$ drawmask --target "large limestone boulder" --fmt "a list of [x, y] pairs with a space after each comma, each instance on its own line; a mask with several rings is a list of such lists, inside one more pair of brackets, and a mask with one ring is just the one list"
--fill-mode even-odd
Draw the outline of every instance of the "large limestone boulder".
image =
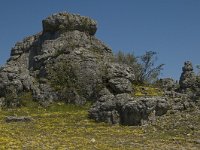
[[78, 15], [66, 13], [57, 13], [47, 18], [42, 21], [43, 31], [35, 35], [26, 38], [22, 41], [15, 44], [11, 51], [11, 55], [6, 64], [0, 69], [0, 99], [5, 99], [6, 102], [10, 96], [9, 102], [16, 102], [20, 94], [24, 92], [32, 92], [34, 99], [38, 100], [41, 104], [48, 105], [48, 103], [59, 100], [63, 100], [67, 102], [78, 104], [84, 104], [88, 100], [95, 100], [95, 96], [98, 90], [101, 89], [103, 72], [103, 68], [112, 56], [112, 50], [94, 36], [97, 29], [97, 24], [95, 20]]

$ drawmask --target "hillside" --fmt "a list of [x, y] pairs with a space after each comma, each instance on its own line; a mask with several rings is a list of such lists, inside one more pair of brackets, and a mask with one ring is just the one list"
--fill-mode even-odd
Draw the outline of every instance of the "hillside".
[[121, 53], [118, 59], [109, 47], [95, 37], [97, 29], [97, 22], [91, 18], [74, 14], [70, 14], [65, 12], [51, 15], [42, 21], [43, 30], [37, 34], [27, 37], [12, 48], [10, 57], [5, 65], [1, 67], [0, 72], [0, 149], [185, 149], [200, 149], [200, 76], [194, 73], [192, 62], [188, 61], [184, 62], [179, 82], [177, 82], [170, 78], [158, 79], [158, 77], [163, 65], [154, 66], [154, 52], [148, 52], [141, 57], [142, 62], [138, 62], [135, 56]]

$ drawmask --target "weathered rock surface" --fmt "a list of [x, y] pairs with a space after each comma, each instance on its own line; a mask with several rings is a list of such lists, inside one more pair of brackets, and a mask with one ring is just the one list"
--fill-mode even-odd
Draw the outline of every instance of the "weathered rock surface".
[[[22, 42], [17, 42], [11, 51], [11, 56], [5, 65], [0, 69], [0, 99], [5, 98], [5, 101], [9, 101], [10, 104], [15, 102], [10, 99], [16, 99], [20, 93], [29, 91], [32, 92], [34, 98], [45, 105], [54, 101], [65, 99], [66, 102], [71, 102], [77, 104], [83, 104], [87, 100], [95, 96], [95, 89], [102, 84], [102, 69], [104, 65], [112, 56], [111, 48], [109, 48], [100, 41], [94, 37], [97, 27], [97, 22], [87, 17], [83, 17], [79, 15], [64, 13], [57, 13], [43, 20], [43, 31], [35, 35], [25, 38]], [[69, 88], [64, 91], [59, 90], [53, 85], [52, 78], [53, 75], [55, 80], [58, 77], [65, 76], [69, 71], [64, 67], [68, 65], [75, 68], [72, 68], [73, 72], [76, 77], [76, 81], [72, 81], [77, 87], [67, 86]], [[66, 80], [61, 80], [61, 81], [72, 83]], [[59, 88], [63, 90], [62, 86], [66, 86], [64, 84]], [[68, 80], [74, 80], [69, 78]], [[81, 89], [77, 89], [78, 86]]]
[[178, 83], [174, 80], [171, 78], [163, 78], [164, 79], [160, 79], [158, 82], [159, 86], [165, 91], [173, 91], [177, 89], [178, 87]]
[[133, 101], [131, 101], [125, 104], [122, 109], [122, 124], [127, 125], [141, 125], [147, 122], [152, 115], [159, 116], [166, 114], [169, 109], [169, 105], [167, 101], [166, 100], [162, 98], [158, 98], [154, 97], [155, 98], [137, 98]]
[[97, 29], [97, 25], [96, 21], [93, 20], [87, 17], [85, 17], [78, 15], [63, 13], [59, 13], [51, 16], [44, 20], [43, 21], [43, 31], [46, 32], [64, 31], [71, 31], [78, 30], [78, 31], [87, 33], [91, 35], [95, 35]]
[[159, 116], [166, 114], [170, 107], [170, 106], [167, 100], [161, 97], [155, 97], [147, 98], [143, 97], [139, 98], [134, 98], [129, 95], [124, 93], [125, 94], [111, 95], [113, 94], [108, 95], [104, 95], [103, 98], [105, 98], [103, 102], [101, 96], [100, 100], [95, 103], [89, 111], [89, 117], [94, 119], [99, 122], [100, 121], [101, 121], [113, 124], [134, 125], [141, 125], [147, 123], [154, 114], [153, 118], [154, 117]]
[[183, 72], [182, 72], [179, 83], [180, 85], [180, 89], [183, 91], [185, 91], [190, 88], [194, 87], [196, 80], [196, 76], [193, 70], [193, 67], [191, 62], [190, 61], [186, 61], [184, 64], [183, 68], [182, 69]]
[[[155, 121], [156, 116], [161, 116], [165, 114], [169, 111], [174, 113], [178, 111], [183, 111], [192, 108], [198, 108], [199, 103], [198, 91], [199, 87], [196, 85], [198, 84], [197, 80], [198, 76], [195, 76], [191, 62], [185, 62], [182, 75], [180, 81], [180, 90], [178, 83], [172, 79], [168, 78], [158, 81], [159, 86], [164, 90], [163, 97], [136, 97], [130, 96], [134, 93], [131, 89], [131, 84], [134, 79], [134, 75], [128, 67], [123, 69], [121, 68], [126, 66], [115, 65], [108, 67], [109, 71], [107, 77], [107, 87], [101, 91], [98, 100], [92, 107], [89, 111], [89, 117], [97, 121], [101, 121], [113, 124], [134, 125], [141, 125], [146, 123], [150, 121]], [[121, 70], [126, 70], [122, 73]], [[119, 68], [121, 69], [115, 69]]]
[[120, 93], [124, 93], [128, 92], [127, 93], [131, 92], [133, 88], [132, 89], [132, 85], [131, 83], [128, 79], [122, 78], [113, 78], [112, 80], [111, 78], [108, 82], [109, 86], [113, 89], [114, 92], [120, 94]]
[[106, 76], [104, 80], [106, 87], [101, 91], [99, 93], [98, 101], [93, 105], [89, 111], [89, 117], [99, 122], [105, 122], [113, 124], [134, 125], [141, 125], [152, 119], [152, 113], [154, 116], [160, 116], [167, 113], [169, 108], [169, 104], [167, 100], [161, 97], [156, 97], [148, 98], [146, 97], [136, 98], [132, 96], [134, 92], [132, 83], [135, 77], [134, 75], [134, 71], [129, 68], [129, 67], [111, 63], [107, 70]]

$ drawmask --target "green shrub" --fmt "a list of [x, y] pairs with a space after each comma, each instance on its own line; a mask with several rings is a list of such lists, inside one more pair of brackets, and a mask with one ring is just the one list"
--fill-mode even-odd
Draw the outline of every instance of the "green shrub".
[[52, 87], [53, 87], [55, 91], [59, 92], [60, 95], [62, 100], [68, 100], [71, 96], [70, 94], [76, 93], [80, 96], [82, 96], [82, 90], [79, 82], [78, 79], [77, 75], [75, 71], [78, 70], [79, 70], [78, 65], [73, 64], [73, 66], [70, 62], [66, 61], [63, 60], [62, 62], [58, 62], [54, 65], [52, 66], [48, 66], [48, 78]]
[[31, 92], [21, 92], [23, 93], [19, 94], [18, 98], [20, 106], [25, 107], [34, 107], [39, 105], [35, 100], [34, 102], [33, 96]]
[[114, 61], [122, 64], [125, 64], [133, 68], [135, 74], [136, 80], [136, 82], [141, 83], [154, 83], [158, 78], [160, 74], [163, 69], [164, 64], [161, 64], [157, 66], [155, 66], [155, 63], [157, 59], [157, 53], [152, 51], [147, 51], [144, 55], [137, 57], [132, 53], [124, 53], [121, 51], [120, 51], [115, 55], [114, 60]]

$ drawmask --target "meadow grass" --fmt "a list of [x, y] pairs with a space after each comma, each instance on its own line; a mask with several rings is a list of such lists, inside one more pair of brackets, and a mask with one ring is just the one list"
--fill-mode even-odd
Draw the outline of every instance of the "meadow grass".
[[[169, 114], [161, 118], [154, 124], [143, 126], [129, 126], [111, 125], [104, 123], [98, 123], [88, 119], [88, 110], [91, 105], [81, 106], [77, 106], [69, 104], [58, 103], [46, 108], [39, 106], [37, 103], [33, 102], [28, 105], [20, 108], [1, 110], [0, 113], [0, 150], [8, 149], [47, 150], [51, 149], [66, 150], [122, 150], [145, 149], [180, 149], [184, 148], [189, 149], [200, 149], [200, 144], [197, 142], [200, 138], [200, 119], [199, 112], [186, 112], [171, 115]], [[5, 116], [31, 116], [34, 120], [30, 122], [19, 122], [5, 123]]]

